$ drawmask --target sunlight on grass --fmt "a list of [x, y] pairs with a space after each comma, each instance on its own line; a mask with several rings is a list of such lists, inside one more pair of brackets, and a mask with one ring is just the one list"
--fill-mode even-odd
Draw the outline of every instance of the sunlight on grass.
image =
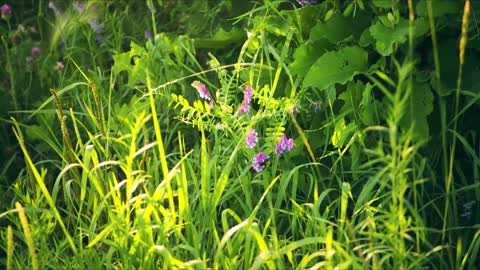
[[15, 269], [67, 268], [72, 269], [474, 269], [480, 265], [480, 137], [475, 116], [478, 110], [477, 25], [474, 13], [480, 5], [473, 1], [317, 1], [198, 1], [150, 1], [134, 4], [127, 1], [34, 1], [26, 3], [10, 1], [0, 7], [4, 70], [0, 71], [0, 129], [3, 164], [0, 168], [0, 185], [5, 191], [0, 203], [0, 268]]

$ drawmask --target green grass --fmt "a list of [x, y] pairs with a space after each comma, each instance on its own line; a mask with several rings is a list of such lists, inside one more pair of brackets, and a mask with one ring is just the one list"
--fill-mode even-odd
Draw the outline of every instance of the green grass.
[[[145, 6], [143, 12], [127, 2], [107, 3], [89, 2], [83, 15], [71, 9], [62, 18], [47, 13], [39, 40], [49, 52], [35, 62], [39, 71], [27, 71], [50, 90], [51, 96], [29, 97], [29, 93], [39, 90], [32, 84], [20, 92], [17, 88], [24, 84], [19, 62], [12, 57], [22, 51], [5, 39], [6, 68], [0, 75], [12, 82], [4, 93], [14, 101], [1, 121], [5, 145], [18, 145], [0, 172], [10, 197], [3, 198], [0, 219], [0, 265], [8, 269], [158, 269], [474, 269], [479, 266], [480, 234], [478, 207], [480, 197], [478, 128], [472, 124], [479, 94], [469, 81], [468, 61], [474, 61], [471, 47], [455, 44], [468, 58], [459, 62], [453, 91], [441, 72], [443, 61], [438, 49], [455, 23], [439, 20], [453, 15], [465, 24], [458, 25], [455, 37], [465, 41], [479, 37], [472, 29], [474, 19], [465, 12], [438, 14], [435, 5], [426, 0], [424, 15], [421, 8], [391, 2], [387, 8], [370, 3], [331, 1], [301, 8], [288, 1], [258, 1], [240, 6], [246, 13], [234, 14], [235, 1], [195, 1], [191, 6], [182, 1], [146, 1], [158, 11]], [[367, 32], [379, 21], [394, 28], [403, 23], [409, 28], [398, 41], [394, 36], [390, 55]], [[342, 59], [339, 52], [368, 51], [365, 68], [349, 71], [351, 59]], [[319, 70], [327, 74], [340, 65], [342, 74], [306, 84], [303, 79], [324, 63], [330, 68]], [[93, 14], [103, 19], [104, 41], [97, 44], [87, 19]], [[282, 134], [294, 138], [295, 146], [291, 151], [277, 156], [274, 150]], [[238, 112], [247, 83], [254, 91], [250, 114]], [[198, 96], [192, 82], [198, 80], [206, 85], [215, 103], [212, 107]], [[367, 18], [365, 37], [340, 26]], [[62, 55], [66, 68], [50, 78], [47, 63]], [[252, 170], [253, 156], [264, 151], [269, 157], [262, 172]], [[255, 148], [246, 148], [245, 135], [252, 127], [260, 134]], [[246, 31], [241, 37], [218, 28], [230, 25]], [[142, 40], [143, 29], [157, 34], [154, 39]], [[331, 52], [328, 59], [313, 54], [313, 49]], [[195, 37], [201, 40], [207, 48], [195, 48]], [[45, 7], [35, 1], [34, 9], [41, 14]], [[181, 16], [176, 27], [171, 14]], [[360, 64], [364, 56], [351, 53]], [[197, 23], [208, 22], [209, 30]], [[63, 38], [64, 48], [57, 46]]]

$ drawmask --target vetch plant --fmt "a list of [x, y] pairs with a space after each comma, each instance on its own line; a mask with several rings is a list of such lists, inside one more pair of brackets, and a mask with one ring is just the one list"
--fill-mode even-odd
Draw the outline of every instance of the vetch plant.
[[279, 142], [275, 145], [275, 152], [279, 157], [282, 153], [286, 152], [290, 152], [294, 147], [294, 142], [293, 138], [287, 138], [285, 134], [282, 134], [282, 135]]
[[191, 85], [195, 88], [196, 88], [200, 97], [201, 98], [205, 100], [210, 101], [212, 100], [210, 93], [205, 84], [204, 84], [199, 81], [194, 81]]
[[48, 7], [54, 11], [57, 16], [61, 16], [63, 13], [56, 5], [53, 1], [50, 0], [48, 4]]
[[252, 168], [257, 172], [261, 172], [265, 167], [265, 163], [269, 158], [264, 152], [260, 152], [254, 156], [253, 161]]
[[[16, 139], [7, 145], [14, 149], [3, 155], [18, 170], [11, 174], [0, 173], [0, 187], [10, 191], [0, 203], [0, 255], [0, 264], [9, 269], [73, 268], [174, 269], [477, 269], [480, 264], [480, 218], [478, 214], [480, 162], [478, 128], [474, 113], [479, 111], [477, 48], [464, 42], [479, 38], [474, 19], [461, 19], [461, 6], [475, 1], [372, 1], [300, 0], [289, 5], [282, 1], [149, 1], [141, 9], [127, 1], [70, 1], [73, 5], [59, 17], [54, 10], [43, 14], [56, 20], [55, 38], [45, 37], [46, 27], [37, 27], [39, 34], [27, 38], [21, 27], [4, 35], [0, 75], [0, 115], [15, 114], [16, 120], [4, 117], [0, 120], [7, 125], [14, 122]], [[234, 26], [223, 14], [241, 7]], [[100, 22], [105, 29], [102, 44], [94, 42]], [[52, 98], [38, 96], [38, 89], [51, 88]], [[191, 31], [205, 24], [210, 33]], [[8, 140], [10, 129], [4, 127], [1, 138]], [[122, 52], [125, 42], [131, 42], [130, 51]], [[96, 19], [93, 32], [87, 20]], [[4, 32], [11, 20], [0, 24]], [[7, 187], [5, 179], [18, 179]], [[67, 69], [66, 58], [76, 66]], [[4, 140], [0, 140], [0, 153], [4, 151]], [[143, 31], [151, 29], [153, 38]], [[32, 46], [43, 49], [34, 52]]]
[[214, 102], [210, 94], [210, 93], [205, 84], [204, 84], [199, 81], [194, 81], [191, 85], [195, 88], [196, 88], [200, 97], [201, 98], [207, 101], [209, 101], [209, 105], [210, 109], [213, 109], [214, 106]]
[[258, 133], [254, 130], [256, 129], [251, 129], [247, 132], [246, 137], [246, 147], [249, 148], [254, 148], [256, 145], [258, 141]]
[[244, 97], [242, 101], [241, 105], [239, 109], [239, 113], [242, 114], [248, 113], [250, 110], [250, 103], [252, 99], [253, 95], [253, 89], [249, 86], [251, 85], [247, 84], [244, 93]]

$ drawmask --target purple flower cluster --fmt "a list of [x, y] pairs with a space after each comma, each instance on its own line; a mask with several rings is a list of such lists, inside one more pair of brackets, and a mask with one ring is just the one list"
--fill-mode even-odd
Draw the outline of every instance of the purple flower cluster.
[[209, 101], [209, 105], [210, 109], [213, 109], [214, 105], [214, 102], [210, 95], [209, 91], [206, 86], [206, 85], [202, 83], [199, 81], [195, 81], [190, 85], [197, 89], [198, 92], [200, 97], [201, 98], [205, 100]]
[[32, 47], [31, 50], [31, 55], [26, 57], [25, 60], [25, 61], [27, 64], [31, 64], [33, 62], [34, 58], [39, 56], [41, 53], [41, 49], [38, 47]]
[[281, 155], [284, 152], [288, 152], [292, 150], [294, 146], [294, 142], [293, 138], [287, 138], [285, 134], [282, 134], [280, 141], [276, 144], [275, 148], [275, 152], [277, 155]]
[[200, 97], [201, 98], [206, 100], [209, 101], [211, 100], [211, 97], [209, 92], [207, 88], [204, 84], [199, 81], [195, 81], [190, 85], [197, 89], [198, 92]]
[[256, 129], [251, 129], [247, 132], [246, 137], [246, 147], [249, 148], [253, 148], [255, 147], [257, 142], [258, 142], [258, 133], [254, 130]]
[[248, 113], [250, 110], [250, 103], [252, 99], [253, 95], [253, 90], [248, 83], [244, 92], [244, 97], [241, 105], [239, 109], [239, 113], [242, 114]]
[[11, 7], [7, 4], [5, 4], [0, 7], [1, 17], [6, 20], [8, 20], [10, 17], [12, 13]]
[[317, 0], [297, 0], [298, 1], [296, 2], [302, 6], [309, 5], [313, 4], [317, 2]]
[[62, 14], [62, 12], [56, 5], [53, 1], [49, 1], [48, 6], [48, 7], [54, 11], [57, 16], [61, 16]]
[[152, 39], [153, 37], [152, 33], [149, 31], [144, 31], [144, 35], [146, 39]]
[[83, 13], [85, 10], [85, 3], [82, 1], [77, 1], [73, 3], [73, 5], [75, 8], [79, 13]]
[[261, 172], [265, 167], [264, 163], [270, 158], [263, 152], [261, 152], [254, 156], [252, 168], [256, 171], [259, 172]]
[[91, 28], [95, 31], [96, 35], [96, 41], [99, 42], [103, 41], [103, 37], [104, 29], [100, 24], [98, 20], [99, 19], [93, 18], [91, 19], [89, 19], [88, 22]]
[[34, 57], [39, 56], [41, 52], [41, 49], [38, 47], [32, 47], [31, 50], [31, 55]]

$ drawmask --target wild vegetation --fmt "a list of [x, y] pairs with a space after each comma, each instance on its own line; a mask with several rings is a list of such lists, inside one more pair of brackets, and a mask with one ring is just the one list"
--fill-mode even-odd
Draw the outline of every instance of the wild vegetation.
[[348, 269], [477, 269], [480, 265], [480, 130], [476, 116], [480, 111], [480, 30], [476, 19], [480, 1], [410, 0], [239, 1], [235, 0], [57, 1], [24, 0], [1, 3], [0, 94], [0, 187], [0, 267], [8, 269]]

